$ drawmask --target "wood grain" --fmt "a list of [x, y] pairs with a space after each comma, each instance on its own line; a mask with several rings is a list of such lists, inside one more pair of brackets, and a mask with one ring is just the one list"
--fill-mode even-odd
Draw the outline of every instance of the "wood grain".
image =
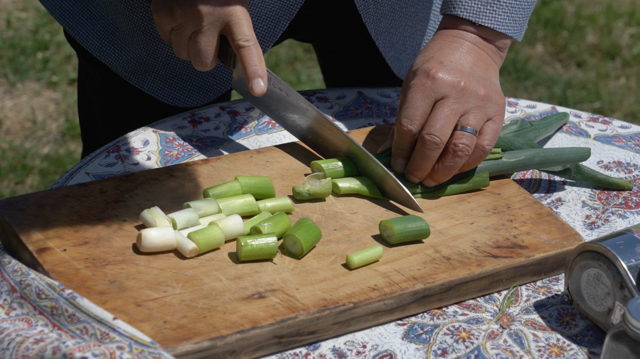
[[[419, 199], [425, 214], [413, 212], [388, 201], [353, 197], [330, 197], [326, 202], [296, 203], [292, 221], [306, 216], [316, 222], [324, 234], [319, 244], [300, 261], [279, 254], [273, 261], [240, 264], [235, 257], [235, 242], [228, 242], [220, 249], [189, 260], [174, 252], [144, 255], [135, 250], [136, 233], [142, 226], [137, 217], [143, 209], [158, 205], [168, 213], [179, 209], [185, 201], [201, 198], [203, 188], [231, 180], [236, 174], [271, 176], [279, 196], [291, 194], [291, 187], [299, 185], [316, 155], [298, 142], [285, 145], [254, 150], [0, 200], [0, 239], [13, 257], [72, 289], [148, 335], [178, 357], [234, 358], [257, 357], [394, 320], [416, 313], [504, 289], [517, 282], [521, 284], [560, 273], [571, 249], [583, 241], [579, 234], [510, 179], [494, 180], [486, 190], [435, 199]], [[423, 242], [390, 247], [383, 243], [376, 231], [379, 220], [407, 214], [421, 214], [431, 226], [432, 236]], [[346, 268], [345, 255], [379, 242], [384, 245], [384, 256], [379, 262], [351, 271]], [[357, 130], [350, 134], [372, 151], [385, 139], [387, 128]]]

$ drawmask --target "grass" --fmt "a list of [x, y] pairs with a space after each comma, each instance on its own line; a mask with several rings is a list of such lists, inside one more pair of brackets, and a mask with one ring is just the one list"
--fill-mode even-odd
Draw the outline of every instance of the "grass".
[[[635, 1], [573, 0], [561, 2], [548, 0], [540, 0], [529, 23], [529, 28], [522, 42], [513, 44], [502, 70], [502, 84], [504, 95], [539, 101], [596, 113], [640, 124], [640, 101], [638, 95], [640, 80], [640, 5]], [[4, 11], [0, 15], [0, 161], [0, 198], [36, 191], [44, 189], [80, 159], [79, 128], [77, 122], [75, 93], [77, 63], [73, 52], [62, 35], [62, 30], [36, 0], [0, 0]], [[267, 66], [298, 90], [324, 88], [312, 46], [288, 41], [266, 54]]]

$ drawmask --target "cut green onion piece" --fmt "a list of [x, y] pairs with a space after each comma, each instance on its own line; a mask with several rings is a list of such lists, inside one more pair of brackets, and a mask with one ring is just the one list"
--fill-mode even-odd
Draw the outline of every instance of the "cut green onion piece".
[[311, 161], [310, 168], [313, 173], [320, 172], [324, 173], [325, 177], [330, 178], [354, 177], [358, 175], [358, 171], [355, 165], [350, 159], [346, 157], [340, 158], [334, 158], [321, 160]]
[[212, 198], [216, 199], [235, 196], [242, 194], [242, 189], [239, 182], [236, 180], [231, 181], [227, 182], [210, 187], [203, 190], [203, 197], [208, 198]]
[[148, 209], [146, 209], [140, 214], [139, 218], [142, 223], [148, 228], [155, 227], [172, 227], [171, 221], [159, 207], [155, 206]]
[[204, 217], [201, 217], [199, 220], [200, 224], [205, 226], [209, 224], [210, 222], [223, 218], [224, 218], [227, 216], [223, 213], [218, 213], [216, 214]]
[[368, 177], [362, 176], [357, 177], [349, 177], [334, 179], [332, 179], [332, 188], [333, 192], [339, 195], [356, 194], [377, 198], [383, 198], [383, 197], [378, 189], [371, 181]]
[[325, 175], [321, 172], [317, 172], [306, 176], [300, 187], [293, 187], [292, 189], [293, 197], [297, 200], [302, 200], [300, 201], [315, 199], [324, 199], [330, 196], [332, 188], [331, 178], [325, 178]]
[[191, 232], [207, 227], [204, 225], [200, 224], [195, 226], [179, 230], [179, 232], [186, 236]]
[[271, 213], [282, 212], [290, 213], [294, 212], [294, 207], [289, 197], [285, 196], [270, 198], [257, 201], [257, 205], [260, 213], [266, 211]]
[[261, 221], [257, 224], [251, 227], [251, 234], [256, 234], [275, 233], [278, 238], [282, 237], [288, 230], [292, 227], [290, 219], [285, 212], [278, 212], [273, 215]]
[[320, 241], [322, 234], [320, 230], [314, 222], [307, 218], [300, 218], [287, 232], [283, 237], [283, 244], [288, 254], [295, 258], [301, 258], [307, 253]]
[[145, 228], [139, 231], [136, 240], [136, 245], [140, 252], [146, 253], [166, 251], [175, 249], [177, 244], [176, 241], [175, 232], [172, 227], [152, 227], [150, 228]]
[[215, 198], [204, 198], [198, 200], [190, 201], [183, 204], [183, 208], [193, 208], [198, 214], [200, 218], [216, 214], [220, 212], [220, 209]]
[[379, 260], [383, 255], [383, 249], [381, 245], [377, 244], [364, 249], [347, 255], [346, 258], [346, 262], [349, 269], [355, 269], [361, 267]]
[[212, 221], [208, 226], [217, 226], [221, 228], [223, 232], [226, 241], [234, 239], [240, 236], [244, 235], [244, 228], [243, 221], [241, 216], [237, 214], [233, 214], [215, 221]]
[[470, 191], [488, 187], [490, 184], [490, 178], [489, 173], [485, 171], [468, 177], [447, 186], [436, 191], [414, 194], [412, 195], [416, 198], [432, 198], [453, 195]]
[[400, 243], [420, 240], [428, 238], [430, 234], [430, 228], [426, 221], [421, 217], [413, 215], [409, 215], [405, 216], [384, 220], [379, 223], [379, 232], [382, 238], [389, 244], [396, 244]]
[[243, 194], [252, 194], [256, 199], [260, 199], [271, 198], [275, 197], [275, 189], [273, 184], [270, 178], [266, 176], [235, 176], [235, 180], [239, 183]]
[[175, 235], [177, 243], [177, 249], [184, 257], [189, 258], [195, 257], [198, 254], [199, 250], [196, 244], [185, 236], [184, 234], [179, 231], [175, 231]]
[[259, 223], [263, 220], [273, 215], [270, 212], [264, 211], [253, 217], [247, 220], [243, 223], [244, 229], [244, 235], [249, 235], [251, 232], [251, 227]]
[[241, 216], [252, 216], [257, 214], [261, 212], [258, 208], [255, 198], [250, 194], [243, 194], [240, 195], [218, 199], [218, 205], [220, 206], [222, 213], [228, 216], [234, 214], [238, 214]]
[[200, 224], [198, 214], [195, 209], [191, 208], [186, 208], [181, 210], [174, 212], [168, 215], [169, 219], [171, 220], [172, 226], [175, 230], [179, 230], [195, 226]]
[[225, 243], [225, 239], [224, 234], [221, 228], [215, 225], [212, 225], [192, 232], [187, 235], [188, 239], [189, 239], [195, 243], [199, 249], [198, 254], [202, 254], [220, 247]]
[[236, 242], [236, 253], [238, 260], [242, 262], [247, 261], [273, 259], [277, 255], [278, 247], [278, 239], [274, 233], [261, 234], [244, 236], [239, 237]]

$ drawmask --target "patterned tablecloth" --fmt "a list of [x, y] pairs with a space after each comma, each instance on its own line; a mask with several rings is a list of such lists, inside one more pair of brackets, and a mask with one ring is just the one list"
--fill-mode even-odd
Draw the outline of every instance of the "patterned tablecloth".
[[[599, 357], [605, 333], [563, 299], [563, 276], [559, 275], [516, 287], [513, 303], [499, 321], [494, 320], [506, 292], [500, 292], [420, 314], [390, 323], [277, 354], [273, 358], [404, 358], [439, 357], [500, 358], [512, 357], [565, 358]], [[164, 358], [170, 356], [151, 339], [62, 285], [29, 269], [15, 260], [0, 245], [0, 358], [60, 357], [107, 358]], [[615, 119], [551, 105], [508, 97], [505, 112], [505, 123], [523, 117], [532, 120], [558, 112], [570, 112], [571, 120], [546, 143], [545, 147], [587, 146], [592, 148], [592, 157], [584, 164], [610, 175], [636, 181], [635, 190], [626, 192], [607, 191], [535, 171], [517, 172], [512, 178], [588, 240], [640, 222], [640, 127]], [[249, 103], [241, 100], [207, 107], [163, 120], [134, 132], [106, 146], [75, 166], [51, 186], [57, 187], [293, 141], [293, 137]], [[343, 129], [348, 130], [393, 122], [397, 111], [399, 88], [385, 89], [345, 89], [302, 92], [304, 96], [321, 110], [334, 118]]]

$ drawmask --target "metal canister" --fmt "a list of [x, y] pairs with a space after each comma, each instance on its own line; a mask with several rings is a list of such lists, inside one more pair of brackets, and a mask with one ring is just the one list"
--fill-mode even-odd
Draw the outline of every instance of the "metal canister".
[[640, 224], [613, 233], [582, 244], [575, 248], [565, 268], [565, 293], [574, 306], [606, 331], [620, 322], [625, 314], [626, 306], [630, 299], [640, 296], [638, 285], [640, 281]]

